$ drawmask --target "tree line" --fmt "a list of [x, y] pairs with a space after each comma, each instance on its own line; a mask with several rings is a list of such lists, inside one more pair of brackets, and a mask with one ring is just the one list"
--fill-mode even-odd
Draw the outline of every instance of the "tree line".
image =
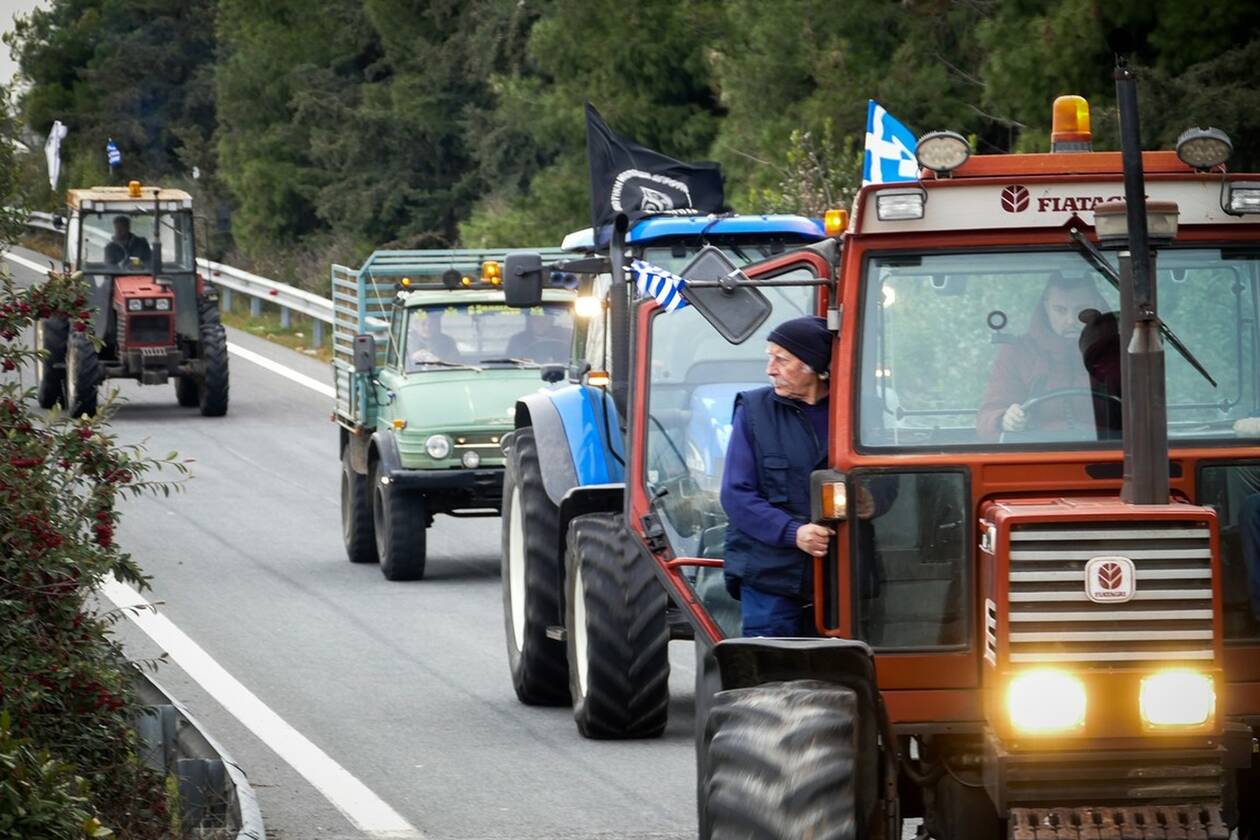
[[[16, 105], [31, 138], [41, 141], [54, 119], [67, 124], [62, 187], [138, 179], [184, 186], [194, 192], [216, 253], [280, 276], [321, 284], [329, 260], [354, 261], [376, 247], [553, 245], [569, 230], [590, 224], [582, 104], [589, 98], [618, 132], [679, 159], [720, 161], [732, 210], [817, 212], [847, 202], [859, 182], [867, 99], [874, 98], [917, 133], [946, 127], [963, 132], [979, 154], [1047, 149], [1052, 98], [1063, 93], [1081, 93], [1092, 102], [1096, 148], [1117, 148], [1108, 31], [1121, 24], [1133, 31], [1142, 78], [1143, 138], [1146, 148], [1169, 148], [1183, 128], [1211, 124], [1229, 131], [1235, 146], [1233, 170], [1260, 168], [1260, 5], [1244, 0], [1189, 4], [1174, 0], [871, 0], [850, 4], [809, 0], [642, 0], [268, 0], [55, 0], [21, 19], [6, 39], [29, 83]], [[27, 169], [36, 202], [55, 204], [35, 154]], [[124, 160], [111, 174], [104, 154], [112, 137]]]

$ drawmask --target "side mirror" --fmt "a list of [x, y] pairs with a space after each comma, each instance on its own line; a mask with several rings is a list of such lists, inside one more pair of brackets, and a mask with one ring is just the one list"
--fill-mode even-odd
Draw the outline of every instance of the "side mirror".
[[355, 336], [353, 347], [353, 362], [355, 374], [369, 374], [374, 370], [376, 361], [376, 345], [374, 336], [367, 334], [360, 334]]
[[568, 373], [568, 369], [566, 365], [553, 363], [541, 365], [540, 376], [543, 381], [549, 383], [557, 383], [566, 379]]
[[518, 308], [532, 307], [541, 303], [543, 278], [541, 256], [536, 252], [516, 252], [507, 254], [505, 260], [503, 285], [506, 305]]
[[58, 213], [54, 213], [51, 218], [51, 222], [54, 229], [59, 231], [64, 230], [66, 224], [66, 220], [64, 216]]

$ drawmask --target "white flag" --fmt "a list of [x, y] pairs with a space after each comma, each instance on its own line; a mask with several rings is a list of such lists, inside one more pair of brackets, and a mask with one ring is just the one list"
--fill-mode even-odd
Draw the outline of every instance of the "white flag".
[[59, 178], [60, 166], [59, 150], [62, 139], [67, 135], [68, 129], [61, 121], [56, 120], [51, 127], [44, 147], [48, 169], [50, 189], [56, 191]]

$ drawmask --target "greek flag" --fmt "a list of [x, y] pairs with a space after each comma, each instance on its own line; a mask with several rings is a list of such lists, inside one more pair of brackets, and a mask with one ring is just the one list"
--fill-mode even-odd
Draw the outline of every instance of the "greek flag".
[[865, 151], [863, 171], [863, 185], [912, 180], [918, 179], [918, 165], [913, 151], [918, 141], [914, 134], [873, 100], [868, 100], [868, 112], [865, 139]]
[[112, 138], [109, 138], [106, 147], [108, 163], [111, 168], [118, 166], [122, 160], [122, 156], [120, 151]]
[[661, 308], [668, 313], [689, 305], [683, 294], [686, 284], [684, 278], [638, 259], [632, 261], [626, 270], [629, 278], [635, 281], [640, 295], [653, 297]]

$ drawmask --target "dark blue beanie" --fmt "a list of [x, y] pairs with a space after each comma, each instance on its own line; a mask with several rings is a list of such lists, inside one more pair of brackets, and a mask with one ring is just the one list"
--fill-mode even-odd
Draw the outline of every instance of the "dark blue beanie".
[[832, 335], [824, 318], [816, 316], [804, 316], [785, 321], [772, 330], [768, 337], [768, 341], [779, 345], [789, 351], [816, 372], [821, 374], [828, 371], [832, 354]]

